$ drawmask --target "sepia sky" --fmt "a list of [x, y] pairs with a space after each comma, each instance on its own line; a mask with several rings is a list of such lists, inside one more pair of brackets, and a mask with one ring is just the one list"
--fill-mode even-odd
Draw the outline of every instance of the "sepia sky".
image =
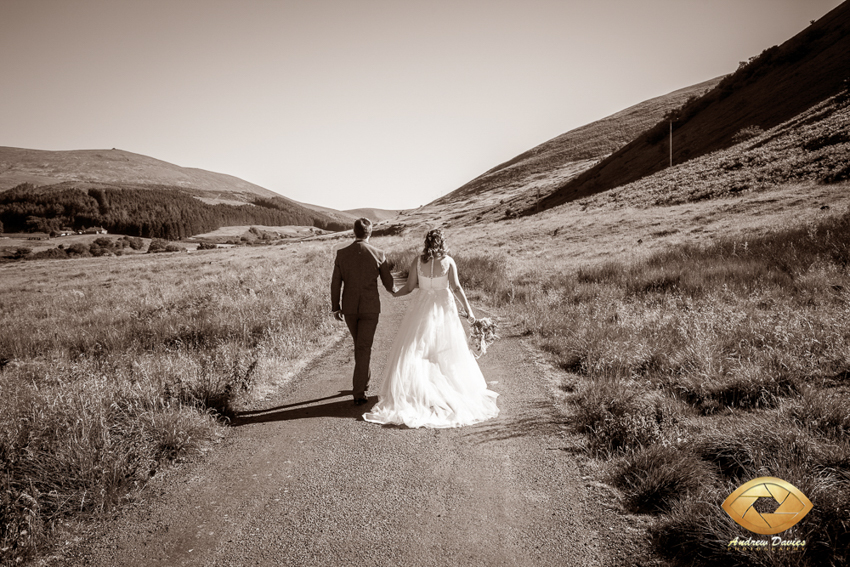
[[119, 148], [181, 165], [234, 175], [297, 200], [339, 209], [362, 207], [415, 208], [453, 190], [492, 167], [548, 139], [653, 97], [734, 71], [739, 62], [789, 38], [842, 2], [833, 0], [367, 0], [0, 0], [0, 145], [50, 150]]

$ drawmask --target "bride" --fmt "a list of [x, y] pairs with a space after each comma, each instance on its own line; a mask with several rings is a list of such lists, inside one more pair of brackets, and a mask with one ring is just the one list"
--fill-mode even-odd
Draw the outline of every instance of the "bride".
[[473, 321], [472, 311], [459, 281], [455, 261], [448, 255], [442, 231], [435, 228], [427, 233], [423, 253], [411, 265], [406, 285], [392, 294], [397, 297], [409, 294], [418, 288], [419, 292], [405, 314], [386, 364], [378, 402], [371, 412], [364, 414], [364, 420], [374, 423], [436, 428], [455, 427], [472, 424], [495, 417], [499, 412], [496, 402], [497, 393], [488, 390], [483, 376], [467, 345], [465, 332], [460, 322], [452, 291], [456, 292], [466, 312]]

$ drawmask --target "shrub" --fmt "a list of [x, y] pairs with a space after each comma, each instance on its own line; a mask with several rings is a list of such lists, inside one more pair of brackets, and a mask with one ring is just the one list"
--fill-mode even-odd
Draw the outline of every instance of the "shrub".
[[12, 253], [12, 259], [23, 259], [30, 255], [33, 249], [26, 247], [17, 247]]
[[738, 131], [733, 137], [733, 142], [737, 144], [761, 135], [764, 131], [762, 128], [756, 125], [748, 126]]
[[141, 250], [144, 245], [144, 241], [139, 237], [134, 237], [124, 236], [118, 240], [122, 242], [122, 246], [128, 245], [134, 250]]
[[112, 254], [111, 248], [103, 248], [92, 243], [89, 248], [90, 254], [95, 257], [99, 257], [108, 255]]
[[169, 245], [168, 241], [163, 239], [154, 238], [151, 241], [148, 248], [148, 253], [155, 253], [166, 252]]
[[198, 250], [211, 250], [219, 248], [216, 244], [207, 242], [200, 242], [198, 246]]
[[86, 257], [90, 255], [89, 247], [82, 243], [77, 242], [70, 245], [67, 249], [67, 255], [72, 256]]
[[66, 259], [70, 256], [62, 249], [57, 247], [48, 249], [32, 254], [26, 258], [29, 260], [48, 259]]

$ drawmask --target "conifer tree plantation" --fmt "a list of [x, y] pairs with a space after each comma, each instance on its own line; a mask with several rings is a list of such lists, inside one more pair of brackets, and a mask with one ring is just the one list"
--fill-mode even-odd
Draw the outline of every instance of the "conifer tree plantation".
[[324, 220], [298, 210], [283, 199], [256, 198], [253, 204], [236, 205], [222, 204], [210, 205], [177, 188], [158, 186], [148, 188], [66, 182], [38, 188], [27, 182], [0, 194], [0, 221], [6, 232], [56, 232], [64, 228], [78, 229], [96, 226], [105, 228], [108, 232], [150, 238], [178, 239], [211, 231], [223, 226], [248, 225], [284, 226], [289, 225], [313, 226], [328, 230], [339, 230], [348, 228], [331, 219]]

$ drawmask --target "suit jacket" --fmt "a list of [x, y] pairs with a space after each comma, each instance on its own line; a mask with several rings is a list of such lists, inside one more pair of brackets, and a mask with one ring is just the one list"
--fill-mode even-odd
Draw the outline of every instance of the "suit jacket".
[[[333, 311], [341, 310], [344, 315], [352, 315], [360, 313], [380, 313], [381, 309], [377, 283], [379, 276], [386, 290], [392, 291], [394, 283], [384, 252], [364, 241], [356, 241], [350, 245], [337, 251], [331, 284], [331, 297]], [[342, 303], [340, 307], [340, 294]]]

